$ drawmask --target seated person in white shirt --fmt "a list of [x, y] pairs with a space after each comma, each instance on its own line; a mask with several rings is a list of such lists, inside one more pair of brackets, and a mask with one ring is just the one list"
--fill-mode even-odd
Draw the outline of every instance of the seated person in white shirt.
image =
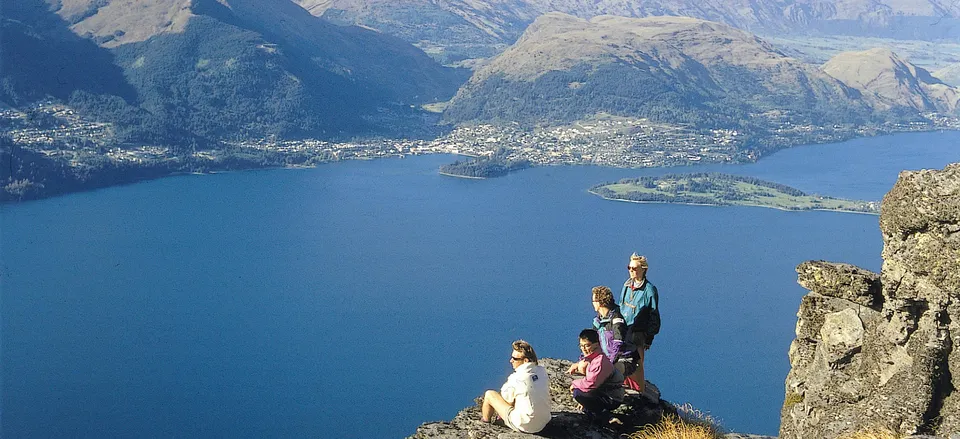
[[499, 392], [492, 390], [486, 391], [483, 399], [481, 422], [491, 422], [495, 414], [499, 415], [506, 426], [516, 431], [526, 433], [536, 433], [542, 430], [551, 418], [551, 404], [549, 394], [549, 381], [545, 367], [538, 365], [536, 353], [530, 344], [522, 340], [518, 340], [512, 343], [513, 351], [509, 360], [514, 370]]

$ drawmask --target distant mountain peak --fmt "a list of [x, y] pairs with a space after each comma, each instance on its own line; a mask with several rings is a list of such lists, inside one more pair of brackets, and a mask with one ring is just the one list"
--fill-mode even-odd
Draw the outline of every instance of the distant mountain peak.
[[949, 113], [956, 112], [960, 103], [960, 90], [944, 83], [922, 68], [916, 66], [900, 57], [888, 48], [881, 47], [862, 51], [844, 52], [836, 55], [823, 65], [823, 71], [850, 87], [858, 90], [875, 106], [881, 109], [908, 109], [920, 112], [936, 112]]

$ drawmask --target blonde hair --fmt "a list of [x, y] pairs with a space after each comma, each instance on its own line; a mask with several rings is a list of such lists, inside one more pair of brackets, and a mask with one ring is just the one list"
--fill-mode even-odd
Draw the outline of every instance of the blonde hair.
[[537, 356], [532, 346], [527, 342], [521, 339], [513, 342], [512, 347], [515, 351], [520, 352], [523, 356], [534, 364], [538, 364]]
[[637, 266], [644, 269], [644, 270], [648, 269], [648, 264], [646, 256], [641, 256], [635, 252], [631, 255], [630, 262], [637, 262]]

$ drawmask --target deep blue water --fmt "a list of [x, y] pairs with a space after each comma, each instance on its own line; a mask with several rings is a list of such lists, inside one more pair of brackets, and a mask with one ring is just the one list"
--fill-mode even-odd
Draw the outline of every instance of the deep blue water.
[[888, 136], [786, 150], [750, 165], [641, 170], [577, 167], [535, 168], [484, 182], [443, 177], [435, 171], [449, 156], [345, 162], [301, 170], [276, 170], [178, 177], [2, 207], [0, 294], [2, 390], [2, 438], [94, 437], [404, 437], [424, 421], [449, 419], [486, 388], [497, 388], [508, 373], [509, 342], [527, 338], [542, 356], [576, 358], [576, 334], [591, 321], [590, 287], [622, 285], [628, 255], [635, 250], [650, 257], [649, 277], [660, 290], [663, 328], [648, 356], [647, 374], [670, 402], [688, 402], [720, 419], [731, 430], [776, 435], [798, 303], [804, 290], [796, 284], [795, 265], [810, 258], [843, 261], [879, 271], [882, 244], [876, 216], [829, 212], [784, 212], [771, 209], [622, 203], [602, 200], [585, 192], [594, 183], [633, 176], [674, 172], [719, 171], [749, 175], [832, 196], [879, 199], [892, 185], [901, 169], [938, 168], [960, 159], [960, 132]]

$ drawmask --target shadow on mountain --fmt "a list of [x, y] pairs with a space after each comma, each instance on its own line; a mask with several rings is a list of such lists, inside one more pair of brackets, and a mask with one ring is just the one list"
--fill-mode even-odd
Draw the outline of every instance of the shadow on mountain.
[[322, 137], [363, 131], [367, 128], [359, 114], [370, 109], [371, 97], [345, 79], [315, 66], [312, 70], [308, 59], [289, 55], [285, 49], [262, 38], [260, 34], [231, 25], [207, 16], [198, 16], [191, 19], [184, 32], [159, 35], [142, 42], [122, 45], [114, 49], [118, 63], [125, 68], [126, 75], [139, 92], [140, 106], [166, 122], [202, 136], [211, 138], [290, 137], [317, 135]]
[[49, 96], [66, 101], [74, 91], [84, 91], [89, 93], [117, 95], [127, 102], [136, 102], [136, 90], [128, 84], [110, 51], [99, 47], [93, 41], [79, 37], [69, 30], [67, 23], [49, 9], [48, 5], [40, 0], [18, 0], [4, 3], [0, 25], [0, 41], [4, 42], [0, 55], [0, 84], [0, 99], [12, 105], [20, 105]]
[[192, 3], [193, 16], [182, 32], [160, 34], [141, 42], [124, 44], [113, 49], [118, 64], [139, 95], [138, 105], [164, 122], [208, 139], [287, 138], [315, 137], [334, 140], [373, 135], [408, 135], [412, 132], [429, 130], [433, 124], [425, 118], [419, 104], [449, 99], [466, 78], [465, 73], [438, 65], [420, 50], [393, 37], [354, 27], [339, 27], [312, 16], [301, 9], [287, 10], [279, 3], [265, 12], [249, 2], [231, 1], [228, 7], [212, 0], [203, 0]]

